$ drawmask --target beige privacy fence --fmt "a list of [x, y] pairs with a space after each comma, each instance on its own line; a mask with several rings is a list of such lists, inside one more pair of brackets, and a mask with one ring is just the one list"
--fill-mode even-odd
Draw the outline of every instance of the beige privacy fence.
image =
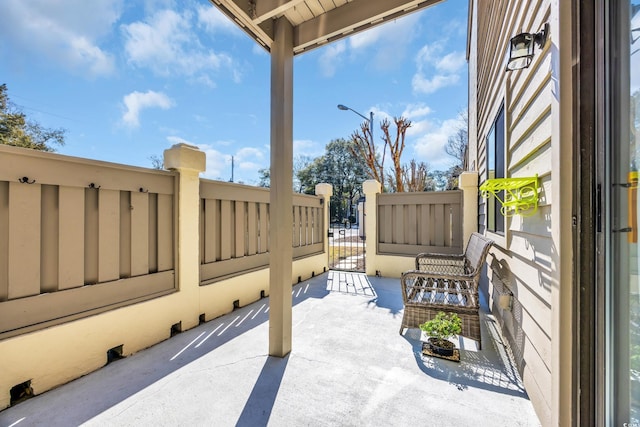
[[[177, 211], [178, 173], [113, 164], [0, 145], [0, 340], [9, 337], [169, 294], [178, 290], [175, 274], [177, 251], [176, 237], [180, 218]], [[205, 285], [229, 277], [268, 267], [269, 262], [269, 190], [229, 183], [200, 180], [200, 284]], [[294, 195], [293, 249], [295, 259], [324, 252], [324, 207], [320, 196]], [[315, 265], [315, 273], [323, 268]]]
[[0, 273], [0, 338], [20, 333], [166, 294], [174, 291], [174, 177], [172, 173], [117, 165], [0, 146]]
[[454, 253], [463, 253], [463, 233], [462, 210], [463, 192], [458, 190], [449, 191], [377, 194], [377, 250], [378, 254], [403, 255], [415, 255], [421, 252]]
[[[200, 224], [201, 284], [205, 285], [232, 275], [267, 267], [269, 263], [269, 189], [252, 187], [202, 179], [200, 183]], [[319, 197], [299, 194], [293, 196], [293, 258], [298, 258], [324, 252], [324, 207]]]

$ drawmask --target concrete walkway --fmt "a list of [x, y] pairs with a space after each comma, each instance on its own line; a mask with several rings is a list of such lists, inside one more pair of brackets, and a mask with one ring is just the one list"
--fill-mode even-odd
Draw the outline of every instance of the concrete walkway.
[[538, 426], [539, 422], [514, 368], [507, 358], [491, 316], [483, 315], [483, 350], [478, 352], [473, 341], [460, 339], [461, 363], [421, 356], [420, 330], [408, 330], [403, 336], [398, 333], [403, 308], [398, 279], [370, 277], [359, 274], [330, 272], [295, 286], [293, 290], [293, 351], [283, 359], [268, 356], [268, 299], [264, 299], [176, 336], [149, 349], [112, 363], [96, 372], [0, 412], [0, 426], [282, 426]]

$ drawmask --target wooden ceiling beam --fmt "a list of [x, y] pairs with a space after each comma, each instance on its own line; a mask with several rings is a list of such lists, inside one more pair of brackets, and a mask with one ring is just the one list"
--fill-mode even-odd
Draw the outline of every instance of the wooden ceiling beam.
[[251, 18], [253, 18], [254, 23], [258, 24], [268, 19], [277, 17], [283, 15], [288, 10], [304, 2], [306, 0], [255, 0], [255, 15]]
[[[415, 11], [434, 5], [445, 0], [354, 0], [332, 9], [294, 27], [294, 54], [299, 54], [322, 45], [373, 27], [383, 22], [395, 19]], [[209, 0], [219, 9], [270, 52], [273, 41], [273, 19], [283, 16], [290, 9], [304, 4], [306, 0]]]
[[310, 48], [350, 35], [355, 32], [361, 31], [386, 21], [398, 18], [407, 14], [436, 4], [444, 0], [354, 0], [344, 5], [331, 10], [315, 18], [300, 24], [296, 27], [294, 35], [294, 49], [299, 53]]

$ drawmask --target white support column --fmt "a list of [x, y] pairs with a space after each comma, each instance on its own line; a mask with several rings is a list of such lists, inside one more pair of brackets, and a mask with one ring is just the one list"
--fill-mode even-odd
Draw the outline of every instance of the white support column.
[[199, 274], [199, 205], [200, 201], [199, 192], [199, 173], [206, 170], [206, 155], [196, 147], [188, 144], [179, 143], [164, 151], [164, 168], [171, 170], [175, 170], [179, 173], [177, 201], [177, 242], [176, 246], [177, 260], [175, 265], [178, 288], [185, 297], [179, 300], [186, 305], [180, 310], [181, 314], [182, 329], [186, 330], [198, 325], [200, 312], [199, 301], [199, 287], [200, 283]]
[[377, 194], [381, 193], [381, 184], [375, 180], [368, 180], [363, 183], [363, 192], [365, 195], [365, 214], [364, 218], [365, 236], [366, 268], [366, 274], [370, 276], [376, 275], [377, 265], [376, 258], [377, 260]]
[[[315, 194], [323, 197], [324, 203], [324, 228], [322, 231], [324, 234], [324, 252], [328, 255], [329, 247], [329, 240], [327, 234], [329, 229], [330, 219], [330, 199], [333, 194], [333, 189], [331, 184], [325, 183], [320, 183], [315, 186]], [[327, 268], [328, 266], [328, 256], [327, 257]]]
[[470, 237], [473, 232], [477, 231], [478, 221], [478, 172], [466, 171], [468, 172], [462, 172], [459, 178], [459, 187], [463, 192], [463, 210], [462, 214], [463, 222], [463, 250], [465, 249]]
[[284, 16], [274, 21], [274, 41], [271, 48], [271, 153], [270, 226], [270, 266], [269, 355], [283, 358], [291, 351], [292, 331], [292, 299], [291, 290], [292, 268], [292, 256], [293, 186], [292, 182], [293, 156], [293, 27]]
[[575, 17], [571, 2], [552, 0], [551, 5], [550, 28], [552, 60], [551, 65], [553, 81], [559, 82], [559, 93], [555, 90], [551, 103], [552, 136], [551, 151], [552, 188], [553, 200], [551, 211], [551, 233], [552, 243], [557, 250], [552, 259], [552, 266], [551, 309], [551, 387], [552, 391], [551, 408], [551, 425], [569, 425], [573, 419], [575, 396], [579, 395], [579, 387], [572, 375], [575, 371], [574, 336], [579, 329], [574, 323], [575, 298], [580, 289], [580, 284], [574, 282], [573, 248], [574, 236], [572, 199], [574, 189], [573, 168], [573, 135], [575, 111], [574, 92], [579, 86], [574, 80], [574, 66], [572, 21]]

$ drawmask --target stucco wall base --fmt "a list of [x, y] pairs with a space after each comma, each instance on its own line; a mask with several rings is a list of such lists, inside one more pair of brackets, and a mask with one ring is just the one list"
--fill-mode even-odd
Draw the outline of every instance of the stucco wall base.
[[[0, 378], [0, 410], [10, 406], [10, 388], [30, 380], [34, 394], [39, 394], [101, 368], [107, 363], [107, 351], [122, 344], [123, 355], [127, 356], [170, 338], [172, 324], [181, 323], [184, 331], [197, 325], [200, 314], [204, 313], [207, 321], [233, 310], [233, 301], [239, 300], [241, 306], [258, 300], [262, 289], [268, 296], [269, 268], [221, 281], [211, 285], [198, 287], [190, 286], [184, 291], [45, 329], [0, 341], [0, 364], [2, 371]], [[293, 263], [292, 284], [324, 272], [327, 266], [327, 255], [323, 253], [298, 260]]]
[[107, 350], [122, 345], [123, 355], [129, 355], [169, 338], [172, 325], [179, 322], [186, 313], [180, 312], [184, 305], [184, 296], [177, 293], [171, 295], [93, 316], [35, 332], [0, 341], [0, 364], [3, 368], [3, 374], [0, 378], [0, 408], [4, 409], [10, 405], [10, 388], [30, 380], [35, 395], [77, 378], [102, 367], [107, 363]]
[[385, 277], [400, 277], [403, 272], [415, 269], [415, 257], [411, 256], [403, 256], [381, 255], [377, 254], [373, 256], [367, 254], [366, 264], [367, 266], [366, 270], [368, 275], [379, 275]]

